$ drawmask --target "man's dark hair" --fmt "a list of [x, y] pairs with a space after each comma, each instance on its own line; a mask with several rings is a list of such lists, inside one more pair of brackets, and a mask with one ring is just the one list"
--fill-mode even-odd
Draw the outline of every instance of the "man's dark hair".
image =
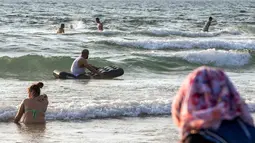
[[212, 20], [214, 18], [210, 17], [209, 16], [209, 20]]
[[64, 28], [66, 26], [63, 24], [61, 24], [61, 28]]
[[96, 18], [96, 21], [100, 21], [100, 19], [98, 18]]
[[81, 54], [85, 54], [88, 55], [89, 54], [89, 50], [85, 49], [84, 49]]

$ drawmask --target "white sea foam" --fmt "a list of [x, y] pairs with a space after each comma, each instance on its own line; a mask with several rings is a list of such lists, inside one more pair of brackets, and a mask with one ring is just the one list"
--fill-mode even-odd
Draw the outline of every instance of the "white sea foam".
[[[79, 105], [75, 105], [75, 103], [70, 103], [69, 106], [52, 108], [49, 108], [46, 114], [46, 120], [78, 120], [95, 119], [108, 118], [125, 117], [129, 117], [150, 116], [171, 115], [171, 101], [169, 100], [156, 100], [154, 101], [118, 101], [110, 103], [95, 103], [81, 106]], [[1, 108], [0, 111], [0, 122], [5, 122], [9, 121], [14, 118], [16, 111], [17, 113], [17, 109], [13, 107], [7, 107], [5, 108]], [[250, 112], [254, 112], [255, 111], [254, 104], [252, 103], [247, 104], [249, 105]]]
[[17, 112], [17, 109], [14, 107], [1, 107], [0, 110], [0, 122], [7, 121], [8, 121], [14, 117], [16, 112]]
[[250, 61], [252, 57], [251, 56], [248, 52], [239, 52], [234, 50], [230, 50], [226, 51], [227, 50], [206, 49], [208, 50], [196, 50], [188, 51], [168, 52], [164, 52], [158, 51], [150, 52], [149, 54], [154, 56], [167, 57], [173, 57], [180, 58], [187, 61], [191, 63], [202, 64], [213, 64], [217, 66], [242, 66], [248, 64], [249, 64]]
[[231, 30], [227, 30], [229, 29], [219, 31], [211, 32], [200, 32], [184, 31], [178, 31], [166, 29], [150, 29], [148, 30], [144, 30], [133, 32], [131, 33], [137, 33], [153, 35], [160, 36], [166, 36], [173, 35], [177, 36], [192, 37], [213, 37], [223, 35], [225, 34], [230, 35], [240, 35], [241, 33], [242, 32]]
[[71, 24], [68, 25], [68, 28], [73, 29], [85, 29], [86, 25], [82, 22], [84, 21], [72, 21]]
[[200, 48], [207, 49], [214, 48], [233, 49], [251, 49], [255, 50], [255, 40], [235, 40], [223, 39], [225, 40], [219, 39], [184, 39], [178, 40], [180, 39], [168, 40], [120, 40], [114, 39], [112, 40], [108, 40], [107, 42], [116, 44], [121, 46], [134, 47], [138, 47], [148, 49], [181, 49]]
[[207, 64], [213, 64], [219, 66], [242, 66], [248, 64], [251, 58], [250, 54], [248, 52], [244, 53], [242, 53], [234, 51], [226, 51], [222, 50], [208, 49], [209, 50], [196, 51], [192, 51], [180, 53], [178, 53], [174, 56], [179, 57], [180, 57], [192, 63]]
[[[66, 120], [85, 119], [104, 118], [121, 117], [125, 116], [126, 117], [135, 117], [145, 115], [161, 115], [170, 114], [170, 102], [166, 100], [156, 100], [154, 101], [121, 101], [109, 102], [93, 103], [86, 105], [77, 105], [76, 103], [72, 103], [66, 108], [58, 108], [50, 110], [49, 111], [46, 115], [47, 119], [60, 120]], [[76, 107], [78, 106], [79, 108]]]
[[[170, 101], [168, 100], [156, 100], [154, 101], [121, 101], [109, 102], [103, 101], [100, 103], [91, 103], [87, 105], [80, 105], [76, 103], [70, 103], [70, 104], [63, 107], [60, 105], [58, 107], [52, 108], [48, 108], [48, 110], [46, 114], [46, 119], [49, 120], [79, 120], [101, 118], [127, 117], [134, 117], [146, 115], [150, 115], [154, 116], [161, 115], [170, 115]], [[15, 107], [7, 107], [9, 108], [4, 108], [0, 109], [0, 121], [7, 121], [14, 117], [15, 114], [17, 110]]]

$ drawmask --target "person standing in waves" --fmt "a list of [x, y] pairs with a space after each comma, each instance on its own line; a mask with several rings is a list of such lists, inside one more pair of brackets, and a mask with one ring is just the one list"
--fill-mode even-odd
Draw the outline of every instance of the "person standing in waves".
[[203, 32], [208, 32], [209, 30], [210, 25], [211, 25], [213, 18], [211, 17], [209, 17], [209, 19], [205, 25], [203, 29]]
[[103, 24], [101, 23], [99, 18], [96, 18], [97, 27], [99, 31], [103, 31]]

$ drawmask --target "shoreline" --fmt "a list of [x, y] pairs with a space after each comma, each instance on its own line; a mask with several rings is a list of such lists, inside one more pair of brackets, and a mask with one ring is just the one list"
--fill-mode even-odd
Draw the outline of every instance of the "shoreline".
[[[11, 122], [6, 123], [2, 122], [0, 124], [0, 128], [5, 129], [0, 132], [0, 137], [3, 141], [8, 143], [11, 142], [92, 142], [145, 142], [167, 142], [171, 141], [174, 142], [178, 140], [178, 135], [177, 128], [172, 123], [172, 119], [169, 117], [145, 117], [141, 118], [129, 118], [100, 120], [78, 121], [66, 122], [58, 121], [50, 122], [52, 121], [47, 122], [45, 126], [43, 125], [17, 125]], [[173, 133], [172, 135], [169, 135], [169, 131]]]

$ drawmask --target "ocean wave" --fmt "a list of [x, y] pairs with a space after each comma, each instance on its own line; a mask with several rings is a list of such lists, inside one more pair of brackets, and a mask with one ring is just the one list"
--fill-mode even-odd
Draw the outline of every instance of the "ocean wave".
[[175, 55], [177, 57], [179, 57], [188, 61], [188, 62], [202, 64], [212, 64], [218, 66], [232, 66], [234, 67], [239, 66], [243, 66], [249, 63], [250, 59], [252, 58], [248, 52], [244, 53], [242, 53], [234, 51], [227, 51], [211, 49], [207, 49], [209, 50], [197, 51], [188, 52], [184, 53]]
[[224, 50], [209, 49], [205, 50], [196, 50], [188, 51], [168, 52], [170, 53], [163, 52], [165, 53], [159, 52], [154, 52], [150, 54], [154, 56], [165, 57], [180, 58], [183, 60], [190, 62], [190, 63], [211, 65], [220, 66], [232, 66], [230, 67], [243, 66], [249, 64], [249, 63], [252, 58], [252, 56], [247, 51], [245, 52], [241, 52], [230, 50], [228, 51]]
[[238, 31], [226, 30], [219, 31], [213, 32], [199, 32], [183, 31], [177, 31], [165, 29], [151, 29], [149, 30], [145, 30], [130, 32], [133, 34], [139, 34], [153, 36], [168, 36], [172, 35], [174, 36], [191, 37], [214, 37], [219, 36], [224, 34], [231, 35], [239, 35], [242, 33]]
[[[230, 36], [240, 35], [244, 33], [250, 33], [251, 28], [247, 29], [248, 30], [239, 29], [239, 31], [235, 29], [228, 29], [228, 28], [218, 31], [209, 32], [195, 31], [190, 31], [176, 30], [157, 28], [152, 29], [134, 30], [130, 30], [124, 29], [120, 30], [114, 28], [112, 29], [104, 29], [104, 31], [98, 31], [95, 26], [95, 25], [88, 24], [88, 25], [81, 20], [72, 20], [69, 18], [63, 18], [67, 20], [67, 22], [65, 22], [65, 31], [66, 31], [65, 35], [78, 35], [83, 34], [81, 35], [110, 36], [114, 37], [125, 36], [131, 36], [160, 37], [174, 36], [187, 37], [215, 37], [223, 35], [232, 35]], [[38, 35], [36, 34], [45, 35], [50, 35], [55, 34], [60, 25], [59, 18], [55, 17], [52, 18], [56, 20], [56, 24], [54, 21], [52, 24], [38, 28], [28, 27], [20, 29], [14, 29], [6, 28], [1, 31], [3, 34], [8, 33], [12, 34], [13, 30], [18, 31], [22, 34], [24, 33], [27, 34], [33, 34]], [[35, 22], [33, 24], [36, 22], [32, 20], [31, 22]]]
[[111, 30], [97, 31], [98, 30], [91, 31], [93, 30], [87, 30], [85, 31], [73, 31], [69, 33], [64, 34], [67, 35], [78, 35], [82, 34], [87, 35], [93, 35], [102, 36], [100, 35], [105, 36], [116, 36], [122, 34], [124, 34], [124, 32]]
[[[242, 33], [238, 31], [226, 30], [219, 31], [213, 32], [200, 32], [182, 31], [177, 31], [165, 29], [154, 29], [148, 30], [130, 31], [132, 32], [127, 31], [113, 30], [109, 30], [107, 29], [103, 31], [91, 30], [83, 30], [85, 28], [79, 28], [79, 26], [74, 26], [73, 29], [76, 30], [81, 30], [83, 31], [77, 32], [71, 32], [71, 34], [80, 34], [97, 35], [110, 36], [129, 35], [136, 35], [153, 36], [162, 37], [169, 36], [173, 35], [173, 36], [192, 37], [214, 37], [222, 35], [239, 35]], [[67, 36], [70, 33], [66, 33]]]
[[135, 67], [139, 67], [139, 69], [143, 69], [158, 72], [162, 72], [176, 70], [176, 69], [189, 70], [202, 65], [214, 66], [224, 68], [244, 68], [244, 66], [251, 66], [253, 63], [253, 56], [247, 51], [225, 50], [219, 50], [213, 49], [201, 50], [195, 49], [197, 50], [176, 51], [164, 50], [142, 51], [131, 52], [131, 54], [137, 58], [131, 59], [126, 59], [125, 61], [126, 65], [131, 65], [130, 69], [131, 68], [136, 69]]
[[152, 49], [186, 49], [197, 48], [208, 49], [212, 48], [231, 49], [248, 49], [255, 50], [255, 40], [232, 40], [224, 39], [226, 40], [210, 39], [186, 39], [178, 40], [180, 39], [168, 40], [123, 40], [111, 39], [113, 40], [99, 41], [104, 43], [107, 44], [122, 46], [137, 48]]
[[[0, 62], [1, 66], [0, 71], [0, 77], [3, 78], [12, 78], [29, 80], [42, 79], [53, 79], [53, 78], [52, 74], [53, 70], [57, 69], [65, 71], [70, 71], [70, 67], [74, 59], [70, 57], [66, 56], [51, 56], [31, 55], [25, 55], [17, 57], [12, 57], [6, 56], [0, 57]], [[91, 64], [101, 67], [101, 66], [114, 65], [114, 63], [107, 61], [103, 59], [93, 58], [90, 59]]]
[[[46, 113], [46, 120], [76, 120], [99, 119], [105, 118], [128, 117], [132, 117], [149, 116], [170, 115], [170, 101], [166, 100], [156, 100], [154, 101], [121, 101], [97, 103], [92, 103], [85, 105], [78, 105], [74, 102], [70, 103], [64, 107], [47, 108], [49, 109]], [[17, 108], [15, 107], [7, 107], [5, 108], [1, 108], [0, 111], [0, 121], [3, 122], [9, 121], [14, 118], [16, 111], [17, 113]]]
[[[128, 55], [117, 57], [92, 58], [90, 59], [90, 63], [96, 66], [102, 67], [100, 66], [114, 65], [119, 67], [123, 67], [127, 73], [138, 73], [146, 71], [158, 72], [167, 71], [185, 66], [188, 69], [192, 68], [199, 65], [210, 65], [228, 68], [235, 67], [240, 67], [251, 64], [253, 60], [253, 56], [247, 51], [225, 50], [209, 49], [205, 50], [201, 50], [195, 49], [197, 50], [174, 51], [166, 50], [157, 50], [153, 52], [149, 51], [141, 51], [133, 52]], [[52, 56], [30, 55], [23, 55], [18, 57], [10, 57], [6, 56], [0, 57], [0, 62], [1, 66], [0, 71], [0, 78], [12, 78], [24, 80], [50, 79], [54, 79], [52, 75], [52, 71], [56, 69], [64, 71], [69, 71], [72, 63], [74, 59], [70, 57], [66, 56]]]
[[20, 79], [28, 77], [32, 78], [30, 79], [37, 78], [44, 78], [48, 79], [47, 75], [52, 72], [55, 68], [65, 69], [71, 65], [73, 59], [69, 57], [47, 57], [36, 55], [23, 55], [25, 56], [17, 57], [7, 57], [9, 56], [0, 57], [0, 62], [1, 66], [0, 73], [0, 77], [5, 78], [11, 77]]
[[0, 110], [0, 122], [6, 122], [12, 120], [14, 118], [17, 111], [17, 108], [15, 107], [1, 107]]
[[254, 27], [255, 23], [255, 22], [251, 23], [247, 23], [247, 25], [244, 25], [239, 28], [244, 31], [253, 35], [255, 35], [255, 25]]
[[[85, 105], [78, 105], [72, 102], [64, 107], [59, 107], [51, 108], [49, 107], [46, 113], [46, 121], [71, 121], [78, 120], [101, 119], [108, 118], [131, 117], [135, 117], [154, 116], [171, 115], [171, 100], [166, 100], [160, 99], [162, 100], [146, 101], [120, 101], [97, 103], [92, 103]], [[14, 117], [17, 111], [17, 107], [0, 107], [0, 122], [6, 122], [11, 121]], [[248, 103], [250, 113], [251, 112], [255, 112], [254, 103]]]

